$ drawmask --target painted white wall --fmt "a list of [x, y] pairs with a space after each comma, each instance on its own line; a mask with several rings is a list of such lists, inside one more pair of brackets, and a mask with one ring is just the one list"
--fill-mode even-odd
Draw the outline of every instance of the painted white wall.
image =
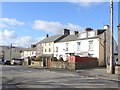
[[[67, 54], [65, 53], [75, 53], [75, 45], [74, 41], [71, 41], [67, 42], [60, 42], [54, 43], [54, 57], [57, 57], [58, 60], [61, 55], [62, 55], [64, 61], [68, 60], [67, 59]], [[66, 43], [68, 43], [68, 51], [66, 51]], [[56, 52], [56, 47], [58, 47], [58, 52]]]
[[23, 51], [21, 54], [21, 59], [28, 57], [31, 57], [36, 56], [36, 51]]
[[[64, 60], [66, 61], [67, 55], [66, 53], [73, 53], [77, 54], [81, 52], [87, 52], [91, 54], [93, 54], [92, 57], [96, 57], [99, 58], [99, 42], [97, 38], [93, 39], [81, 40], [72, 41], [64, 42], [58, 42], [54, 44], [54, 57], [58, 57], [56, 58], [59, 59], [59, 56], [62, 55]], [[90, 41], [93, 40], [93, 49], [91, 52], [89, 49], [89, 41]], [[81, 49], [79, 52], [77, 49], [77, 42], [81, 42]], [[68, 43], [68, 51], [64, 51], [66, 50], [66, 43]], [[58, 47], [58, 52], [56, 52], [56, 47]]]
[[[87, 53], [92, 54], [92, 57], [96, 57], [99, 58], [99, 42], [97, 38], [93, 39], [79, 40], [75, 41], [76, 45], [75, 46], [75, 52], [76, 54], [82, 52], [89, 52]], [[93, 50], [89, 50], [89, 41], [93, 41]], [[77, 48], [77, 42], [81, 42], [81, 48], [78, 52]]]

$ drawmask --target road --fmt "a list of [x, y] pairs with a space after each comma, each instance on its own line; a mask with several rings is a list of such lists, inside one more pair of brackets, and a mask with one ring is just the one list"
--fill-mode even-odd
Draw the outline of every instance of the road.
[[2, 68], [2, 88], [6, 89], [7, 88], [18, 88], [16, 89], [25, 88], [117, 88], [118, 86], [118, 82], [114, 81], [112, 81], [101, 79], [97, 77], [93, 76], [89, 77], [82, 75], [79, 74], [81, 73], [77, 73], [73, 71], [63, 70], [56, 70], [44, 69], [40, 68], [38, 69], [29, 67], [21, 66], [10, 66], [4, 65]]

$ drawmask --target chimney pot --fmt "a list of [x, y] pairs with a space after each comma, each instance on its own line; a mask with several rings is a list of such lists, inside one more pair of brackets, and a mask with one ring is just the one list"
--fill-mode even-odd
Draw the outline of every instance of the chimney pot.
[[104, 25], [104, 29], [108, 30], [109, 29], [109, 25]]
[[85, 28], [85, 31], [92, 31], [94, 29], [90, 28]]
[[79, 32], [78, 31], [74, 31], [74, 33], [76, 36]]
[[70, 30], [69, 29], [65, 29], [64, 28], [63, 35], [70, 35]]
[[49, 37], [48, 33], [47, 35], [46, 33], [46, 37]]

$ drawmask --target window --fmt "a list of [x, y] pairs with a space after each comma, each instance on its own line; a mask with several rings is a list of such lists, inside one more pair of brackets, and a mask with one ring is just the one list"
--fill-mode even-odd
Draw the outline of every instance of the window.
[[37, 52], [38, 53], [40, 53], [40, 49], [38, 47]]
[[89, 38], [91, 34], [89, 33], [91, 32], [88, 32], [88, 36]]
[[89, 41], [89, 50], [93, 50], [93, 40], [91, 41]]
[[88, 37], [94, 37], [95, 36], [95, 32], [94, 31], [90, 31], [89, 33], [88, 31]]
[[58, 47], [56, 47], [56, 52], [58, 52]]
[[49, 47], [49, 52], [51, 52], [51, 49]]
[[68, 43], [66, 43], [66, 51], [68, 51]]
[[80, 51], [81, 49], [81, 42], [77, 42], [77, 50]]
[[49, 45], [50, 47], [50, 42]]
[[47, 51], [45, 48], [45, 53]]
[[86, 38], [86, 36], [87, 38], [86, 33], [81, 33], [80, 38]]
[[56, 54], [56, 57], [58, 57], [58, 54]]

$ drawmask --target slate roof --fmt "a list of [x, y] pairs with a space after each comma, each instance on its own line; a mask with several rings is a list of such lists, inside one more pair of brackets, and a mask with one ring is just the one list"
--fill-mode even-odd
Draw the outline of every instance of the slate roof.
[[60, 40], [57, 42], [64, 42], [77, 40], [77, 35], [69, 35]]
[[36, 44], [44, 43], [53, 42], [55, 42], [56, 41], [64, 35], [54, 35], [56, 36], [51, 36], [46, 38]]
[[33, 48], [29, 47], [31, 48], [25, 48], [21, 50], [23, 51], [36, 51], [36, 48]]

